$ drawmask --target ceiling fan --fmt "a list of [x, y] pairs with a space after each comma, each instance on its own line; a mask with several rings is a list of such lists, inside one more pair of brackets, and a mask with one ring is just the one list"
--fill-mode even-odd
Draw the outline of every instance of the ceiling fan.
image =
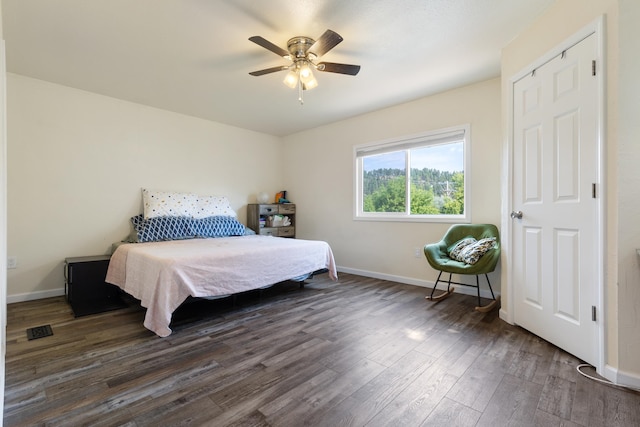
[[252, 36], [249, 40], [270, 51], [292, 62], [292, 64], [268, 68], [248, 73], [254, 76], [259, 76], [275, 72], [288, 70], [283, 83], [291, 88], [299, 88], [299, 101], [303, 104], [302, 91], [313, 89], [319, 85], [313, 74], [313, 70], [357, 76], [360, 69], [359, 65], [344, 64], [329, 62], [315, 62], [318, 58], [328, 52], [343, 40], [342, 36], [331, 30], [326, 30], [317, 41], [305, 36], [297, 36], [288, 40], [286, 50], [272, 43], [260, 36]]

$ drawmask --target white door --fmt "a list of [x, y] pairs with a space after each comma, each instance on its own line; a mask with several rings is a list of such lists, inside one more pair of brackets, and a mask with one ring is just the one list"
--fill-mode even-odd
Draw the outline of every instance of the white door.
[[587, 362], [596, 365], [598, 350], [598, 328], [592, 317], [592, 307], [597, 306], [598, 264], [599, 227], [598, 196], [595, 192], [599, 168], [597, 115], [598, 109], [598, 87], [593, 62], [596, 57], [596, 36], [592, 34], [514, 84], [514, 123], [512, 209], [514, 316], [515, 323]]

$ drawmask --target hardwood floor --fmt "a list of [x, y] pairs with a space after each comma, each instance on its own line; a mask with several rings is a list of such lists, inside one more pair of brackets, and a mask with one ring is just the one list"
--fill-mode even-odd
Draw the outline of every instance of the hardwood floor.
[[[8, 319], [4, 426], [116, 426], [223, 425], [244, 426], [379, 426], [384, 425], [407, 426], [640, 426], [640, 393], [614, 388], [582, 377], [575, 370], [580, 361], [528, 332], [499, 320], [497, 310], [489, 313], [475, 312], [476, 298], [456, 294], [437, 304], [425, 301], [426, 289], [341, 273], [338, 284], [321, 275], [309, 281], [303, 290], [291, 282], [266, 291], [260, 300], [255, 292], [238, 297], [235, 307], [227, 300], [193, 302], [175, 313], [171, 337], [159, 338], [142, 326], [144, 311], [138, 306], [75, 319], [63, 297], [8, 305]], [[50, 324], [55, 335], [28, 341], [25, 329]]]

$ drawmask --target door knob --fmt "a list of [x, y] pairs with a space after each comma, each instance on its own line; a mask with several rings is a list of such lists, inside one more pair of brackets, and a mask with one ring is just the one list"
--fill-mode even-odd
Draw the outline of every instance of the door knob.
[[512, 219], [522, 219], [523, 215], [523, 212], [521, 211], [512, 211], [510, 215]]

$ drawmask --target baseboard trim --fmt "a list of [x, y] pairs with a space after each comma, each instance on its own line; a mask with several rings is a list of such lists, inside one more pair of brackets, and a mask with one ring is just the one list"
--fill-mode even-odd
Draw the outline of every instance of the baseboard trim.
[[508, 312], [505, 309], [501, 308], [500, 307], [499, 314], [499, 318], [507, 323], [512, 324], [510, 325], [515, 325], [515, 324], [512, 319]]
[[[337, 266], [337, 270], [340, 272], [390, 281], [412, 285], [431, 289], [434, 285], [434, 282], [425, 280], [406, 277], [370, 271]], [[473, 288], [462, 286], [455, 286], [455, 293], [477, 296], [477, 291]], [[483, 285], [486, 288], [486, 284], [481, 279], [481, 285], [480, 294], [482, 298], [491, 299], [491, 294], [488, 289], [483, 289]], [[437, 289], [442, 290], [446, 290], [446, 286], [439, 284]], [[498, 297], [501, 293], [494, 289], [495, 296]], [[455, 281], [461, 281], [459, 278]]]
[[[435, 285], [433, 281], [412, 278], [403, 276], [393, 275], [383, 273], [338, 266], [337, 271], [356, 275], [412, 285], [431, 289]], [[65, 294], [64, 289], [39, 291], [28, 293], [18, 294], [7, 296], [7, 304], [62, 296]], [[476, 296], [477, 294], [476, 290], [472, 288], [460, 286], [455, 286], [455, 293]], [[488, 289], [481, 289], [487, 285], [482, 280], [480, 294], [482, 298], [491, 298], [491, 294]], [[440, 284], [437, 289], [444, 291], [447, 287]], [[500, 295], [500, 292], [494, 289], [496, 297]], [[459, 277], [456, 281], [461, 281]]]
[[34, 292], [12, 295], [7, 295], [7, 302], [8, 304], [35, 300], [61, 296], [65, 295], [64, 289], [58, 289], [54, 290], [38, 291]]
[[602, 375], [610, 381], [617, 385], [631, 388], [636, 390], [640, 390], [640, 377], [638, 374], [622, 371], [616, 368], [609, 365], [605, 365], [604, 371]]

